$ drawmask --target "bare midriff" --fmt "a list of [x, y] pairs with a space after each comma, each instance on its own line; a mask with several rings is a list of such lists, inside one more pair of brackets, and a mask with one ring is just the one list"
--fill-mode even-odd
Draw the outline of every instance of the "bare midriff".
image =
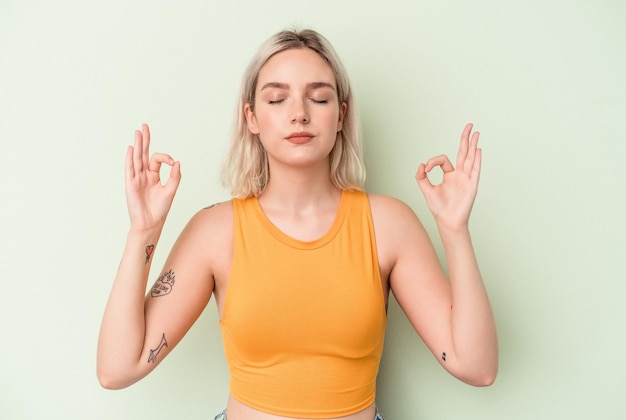
[[[303, 418], [283, 417], [263, 412], [250, 407], [238, 401], [230, 395], [229, 398], [227, 408], [227, 416], [228, 420], [309, 420]], [[343, 417], [324, 419], [327, 420], [370, 420], [374, 419], [375, 413], [375, 405], [373, 404], [362, 411]]]

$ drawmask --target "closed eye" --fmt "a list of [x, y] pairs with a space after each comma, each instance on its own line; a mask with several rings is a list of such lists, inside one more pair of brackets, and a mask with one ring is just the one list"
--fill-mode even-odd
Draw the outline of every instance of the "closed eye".
[[317, 104], [327, 104], [328, 102], [328, 100], [320, 100], [311, 98], [310, 100], [314, 103]]
[[268, 103], [269, 104], [271, 105], [278, 104], [284, 101], [284, 99], [280, 99], [276, 100], [269, 100]]

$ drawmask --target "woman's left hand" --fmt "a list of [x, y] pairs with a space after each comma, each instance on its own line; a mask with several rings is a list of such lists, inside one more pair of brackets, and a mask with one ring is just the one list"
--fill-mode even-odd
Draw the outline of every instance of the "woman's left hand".
[[[430, 159], [425, 163], [420, 164], [416, 177], [417, 182], [436, 221], [439, 228], [455, 231], [467, 230], [470, 213], [477, 193], [481, 165], [482, 151], [477, 146], [479, 136], [478, 132], [471, 133], [474, 124], [468, 123], [462, 133], [455, 169], [446, 155], [441, 155]], [[437, 185], [433, 185], [427, 174], [435, 167], [441, 167], [443, 174], [443, 181]]]

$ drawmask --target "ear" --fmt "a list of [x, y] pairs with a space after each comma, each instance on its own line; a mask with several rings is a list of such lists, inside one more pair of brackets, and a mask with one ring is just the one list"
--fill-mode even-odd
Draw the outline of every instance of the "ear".
[[341, 131], [343, 127], [343, 123], [347, 109], [347, 104], [346, 102], [342, 102], [339, 111], [339, 115], [337, 127], [337, 132]]
[[253, 134], [258, 135], [260, 132], [258, 128], [256, 117], [254, 112], [251, 107], [249, 103], [244, 104], [244, 115], [246, 119], [248, 130]]

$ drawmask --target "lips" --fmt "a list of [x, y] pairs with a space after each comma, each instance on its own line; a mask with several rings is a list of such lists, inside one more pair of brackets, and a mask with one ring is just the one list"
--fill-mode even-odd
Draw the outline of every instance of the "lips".
[[287, 140], [292, 143], [297, 144], [302, 144], [310, 142], [313, 139], [314, 135], [308, 132], [294, 132], [287, 136], [286, 139]]

